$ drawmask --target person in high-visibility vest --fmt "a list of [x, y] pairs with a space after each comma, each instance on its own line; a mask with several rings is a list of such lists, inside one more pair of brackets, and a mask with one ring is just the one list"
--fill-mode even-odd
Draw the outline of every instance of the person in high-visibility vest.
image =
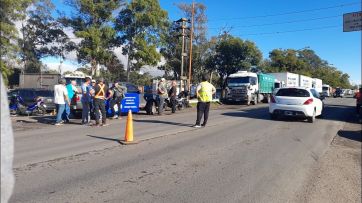
[[[197, 107], [197, 117], [196, 124], [193, 126], [196, 128], [205, 127], [207, 123], [208, 119], [210, 106], [210, 102], [212, 101], [212, 95], [216, 93], [216, 89], [215, 88], [212, 84], [208, 82], [209, 78], [208, 74], [203, 74], [202, 77], [202, 81], [197, 87], [196, 92], [198, 100]], [[202, 126], [201, 124], [200, 126], [201, 119], [203, 115], [204, 119]]]
[[[113, 95], [109, 92], [109, 91], [108, 87], [104, 84], [104, 79], [102, 78], [100, 78], [94, 88], [95, 93], [94, 94], [94, 108], [95, 112], [96, 126], [103, 126], [107, 125], [106, 123], [106, 119], [105, 100], [110, 98], [108, 98], [109, 97]], [[102, 118], [102, 124], [100, 124], [100, 112], [101, 110]], [[110, 93], [109, 94], [108, 97], [107, 96], [107, 93]]]

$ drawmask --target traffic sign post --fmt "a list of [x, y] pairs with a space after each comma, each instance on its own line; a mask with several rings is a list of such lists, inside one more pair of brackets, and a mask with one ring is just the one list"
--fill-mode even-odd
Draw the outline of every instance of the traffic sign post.
[[358, 11], [360, 12], [347, 13], [343, 15], [343, 32], [361, 31], [362, 29], [362, 11]]
[[139, 111], [139, 94], [135, 93], [127, 93], [126, 92], [125, 97], [122, 101], [122, 113], [127, 113], [130, 109], [132, 112], [133, 113], [138, 113]]

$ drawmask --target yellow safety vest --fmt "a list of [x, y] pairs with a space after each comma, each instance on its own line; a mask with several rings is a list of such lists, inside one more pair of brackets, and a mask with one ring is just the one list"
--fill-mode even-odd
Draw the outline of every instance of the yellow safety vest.
[[198, 93], [199, 93], [199, 98], [198, 96], [199, 101], [204, 102], [208, 102], [212, 101], [212, 93], [213, 85], [208, 82], [201, 82], [201, 88]]
[[98, 85], [100, 88], [100, 89], [96, 95], [95, 94], [95, 98], [100, 99], [104, 99], [105, 98], [105, 94], [104, 89], [105, 85], [104, 84], [102, 85], [98, 84]]

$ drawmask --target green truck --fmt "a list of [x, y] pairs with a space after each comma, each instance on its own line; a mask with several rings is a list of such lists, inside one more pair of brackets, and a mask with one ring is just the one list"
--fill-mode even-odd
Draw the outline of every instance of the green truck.
[[226, 94], [226, 101], [231, 102], [246, 102], [248, 106], [251, 103], [255, 105], [260, 102], [269, 102], [274, 89], [275, 77], [272, 75], [260, 73], [256, 73], [244, 71], [239, 71], [239, 72], [232, 74], [228, 77], [227, 83]]

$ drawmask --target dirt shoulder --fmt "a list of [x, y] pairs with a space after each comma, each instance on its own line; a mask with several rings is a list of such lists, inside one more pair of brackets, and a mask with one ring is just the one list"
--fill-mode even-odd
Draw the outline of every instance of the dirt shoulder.
[[316, 166], [312, 170], [311, 175], [306, 185], [303, 189], [302, 194], [298, 195], [298, 202], [339, 202], [361, 202], [361, 144], [362, 140], [361, 135], [361, 124], [356, 123], [357, 119], [353, 119], [355, 120], [347, 122], [342, 130], [340, 130], [333, 140], [330, 147], [324, 155], [324, 156], [320, 158]]

